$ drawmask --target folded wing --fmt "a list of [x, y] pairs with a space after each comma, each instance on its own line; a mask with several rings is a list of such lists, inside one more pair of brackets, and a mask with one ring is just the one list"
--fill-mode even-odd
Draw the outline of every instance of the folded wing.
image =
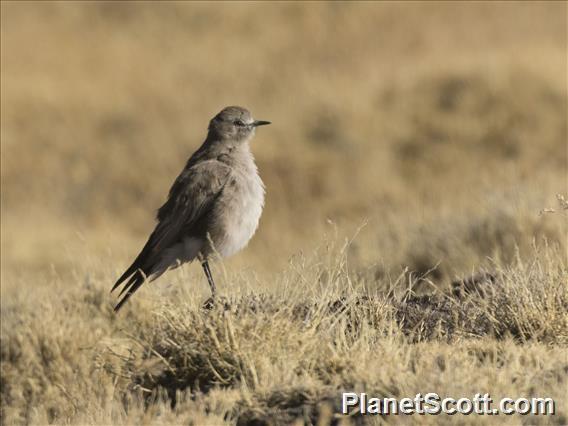
[[177, 178], [169, 192], [168, 200], [158, 211], [157, 217], [158, 223], [142, 250], [132, 264], [115, 283], [111, 291], [117, 289], [121, 284], [125, 283], [119, 295], [123, 297], [115, 307], [115, 311], [119, 310], [122, 306], [138, 289], [148, 278], [153, 279], [160, 275], [152, 276], [165, 251], [181, 241], [185, 236], [199, 236], [202, 232], [203, 219], [211, 209], [229, 177], [230, 169], [227, 165], [216, 160], [207, 160], [186, 168]]

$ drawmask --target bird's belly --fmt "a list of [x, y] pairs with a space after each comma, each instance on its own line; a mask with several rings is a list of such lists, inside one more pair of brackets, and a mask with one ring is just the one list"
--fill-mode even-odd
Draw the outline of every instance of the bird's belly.
[[217, 231], [213, 233], [212, 237], [214, 245], [214, 249], [223, 257], [228, 257], [234, 254], [246, 246], [254, 234], [258, 226], [264, 202], [264, 188], [258, 176], [257, 179], [253, 179], [241, 182], [237, 181], [230, 187], [225, 190], [218, 205], [219, 209], [215, 215], [218, 224]]

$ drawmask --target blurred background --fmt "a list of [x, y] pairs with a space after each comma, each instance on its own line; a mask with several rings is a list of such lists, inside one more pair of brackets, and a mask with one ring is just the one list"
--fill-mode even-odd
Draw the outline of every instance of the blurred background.
[[114, 274], [129, 265], [153, 228], [154, 215], [188, 157], [204, 140], [209, 119], [225, 106], [237, 104], [249, 108], [257, 118], [274, 122], [258, 132], [252, 146], [267, 190], [266, 209], [250, 247], [229, 262], [261, 273], [279, 271], [294, 254], [311, 251], [329, 236], [351, 236], [365, 223], [350, 249], [350, 260], [360, 274], [379, 278], [405, 268], [422, 274], [436, 266], [431, 278], [439, 280], [470, 272], [490, 258], [508, 259], [542, 239], [566, 246], [566, 215], [540, 212], [547, 208], [558, 209], [556, 194], [566, 194], [567, 187], [567, 14], [565, 2], [440, 2], [322, 3], [76, 2], [1, 2], [1, 90], [2, 290], [16, 288], [30, 275], [41, 285], [46, 274], [65, 275], [98, 258]]

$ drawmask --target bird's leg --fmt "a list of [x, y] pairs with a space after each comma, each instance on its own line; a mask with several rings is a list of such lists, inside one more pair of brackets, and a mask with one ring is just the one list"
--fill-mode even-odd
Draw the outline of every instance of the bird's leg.
[[212, 297], [215, 297], [216, 293], [216, 287], [210, 270], [209, 265], [207, 260], [203, 260], [205, 261], [202, 261], [202, 266], [208, 281], [209, 285], [211, 289]]

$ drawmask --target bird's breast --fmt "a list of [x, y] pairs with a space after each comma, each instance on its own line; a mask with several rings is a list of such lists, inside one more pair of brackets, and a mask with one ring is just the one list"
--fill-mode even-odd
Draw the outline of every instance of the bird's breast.
[[255, 168], [244, 172], [236, 171], [231, 174], [216, 204], [215, 219], [216, 223], [211, 234], [215, 249], [222, 257], [229, 257], [247, 245], [257, 229], [264, 204], [264, 185]]

